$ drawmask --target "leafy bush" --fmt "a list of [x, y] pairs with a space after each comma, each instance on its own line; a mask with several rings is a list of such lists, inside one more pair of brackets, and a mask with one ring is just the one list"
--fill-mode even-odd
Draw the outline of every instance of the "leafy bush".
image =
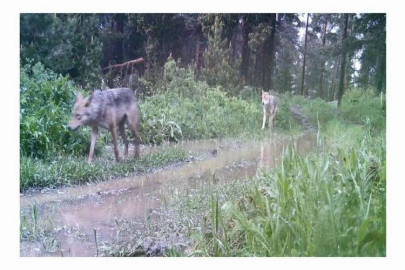
[[70, 118], [72, 107], [75, 100], [75, 89], [71, 81], [47, 69], [40, 63], [34, 65], [30, 62], [21, 68], [20, 77], [20, 155], [27, 156], [45, 158], [60, 154], [72, 154], [76, 155], [81, 154], [89, 149], [89, 134], [80, 130], [76, 132], [72, 132], [67, 129], [67, 125]]
[[357, 123], [364, 123], [368, 120], [374, 129], [380, 130], [385, 129], [386, 107], [386, 99], [385, 94], [376, 95], [375, 91], [371, 90], [364, 90], [355, 88], [351, 89], [345, 93], [342, 99], [341, 111], [344, 118], [353, 121]]
[[158, 92], [161, 93], [167, 93], [174, 94], [180, 97], [183, 96], [191, 96], [202, 93], [208, 89], [208, 85], [204, 82], [198, 82], [191, 67], [185, 68], [180, 68], [178, 64], [179, 64], [180, 60], [176, 61], [170, 56], [164, 66], [164, 69], [162, 82], [158, 83], [161, 86]]
[[308, 117], [315, 126], [317, 126], [318, 122], [322, 124], [326, 123], [338, 117], [338, 110], [323, 100], [319, 99], [319, 98], [311, 100], [305, 98], [301, 96], [294, 96], [292, 103], [298, 104], [302, 106], [303, 113]]
[[289, 129], [292, 123], [293, 119], [290, 108], [290, 101], [288, 96], [286, 95], [280, 95], [277, 100], [278, 106], [276, 117], [274, 119], [274, 126], [280, 128], [285, 129]]
[[176, 141], [182, 139], [192, 139], [215, 138], [227, 136], [233, 136], [256, 129], [260, 129], [261, 109], [259, 102], [250, 102], [234, 97], [228, 97], [221, 87], [209, 90], [204, 94], [181, 98], [176, 95], [169, 94], [165, 95], [156, 95], [145, 99], [140, 105], [140, 110], [142, 114], [142, 119], [141, 123], [142, 129], [141, 134], [143, 143], [151, 143], [158, 144], [165, 140]]
[[[202, 84], [203, 90], [196, 90], [194, 95], [180, 96], [170, 92], [164, 95], [163, 94], [147, 97], [140, 103], [140, 110], [142, 115], [141, 124], [141, 135], [143, 143], [149, 143], [158, 144], [166, 140], [170, 141], [217, 138], [239, 136], [246, 134], [250, 134], [255, 130], [260, 130], [262, 118], [262, 107], [260, 99], [260, 95], [249, 95], [247, 100], [236, 97], [229, 96], [221, 86], [205, 89], [207, 85], [203, 83], [198, 83], [197, 88]], [[280, 96], [277, 115], [274, 123], [275, 127], [283, 129], [289, 129], [292, 122], [292, 117], [289, 106], [289, 101], [284, 96]]]
[[212, 26], [208, 34], [207, 49], [204, 55], [204, 66], [202, 69], [202, 78], [211, 86], [221, 86], [225, 88], [225, 91], [231, 94], [237, 94], [239, 91], [238, 87], [239, 85], [239, 68], [242, 60], [233, 60], [233, 55], [232, 46], [228, 45], [226, 40], [222, 40], [221, 36], [223, 31], [223, 24], [217, 16], [215, 22]]
[[345, 92], [342, 98], [341, 106], [337, 108], [320, 99], [310, 100], [300, 96], [294, 96], [292, 100], [293, 103], [301, 105], [304, 113], [316, 126], [318, 119], [321, 124], [334, 120], [339, 117], [346, 121], [352, 122], [356, 124], [365, 125], [371, 125], [372, 129], [379, 131], [385, 129], [386, 117], [386, 99], [385, 94], [376, 95], [374, 90], [365, 90], [357, 88], [353, 88]]

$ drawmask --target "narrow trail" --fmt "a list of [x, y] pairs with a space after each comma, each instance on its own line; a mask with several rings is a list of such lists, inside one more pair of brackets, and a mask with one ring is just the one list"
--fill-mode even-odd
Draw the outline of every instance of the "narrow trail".
[[304, 114], [300, 105], [296, 104], [291, 104], [290, 109], [293, 114], [294, 117], [299, 121], [300, 121], [305, 131], [310, 132], [316, 132], [316, 128], [314, 127], [308, 117], [304, 115]]
[[176, 146], [185, 149], [193, 156], [203, 153], [210, 153], [202, 159], [194, 159], [179, 166], [158, 171], [152, 173], [75, 187], [65, 188], [43, 194], [22, 194], [20, 198], [20, 214], [29, 220], [32, 215], [32, 204], [37, 206], [38, 226], [48, 226], [49, 231], [44, 233], [44, 237], [32, 241], [20, 240], [20, 256], [96, 256], [97, 252], [94, 241], [94, 234], [96, 230], [98, 243], [139, 243], [142, 256], [161, 256], [163, 251], [167, 248], [187, 245], [189, 240], [183, 231], [186, 228], [172, 229], [183, 224], [172, 210], [167, 208], [174, 197], [187, 196], [212, 184], [214, 180], [226, 184], [252, 177], [262, 168], [270, 169], [278, 164], [284, 149], [288, 144], [293, 143], [299, 153], [304, 154], [313, 150], [316, 146], [316, 141], [313, 135], [314, 128], [307, 117], [303, 114], [300, 106], [293, 104], [290, 109], [296, 119], [301, 122], [306, 133], [296, 139], [286, 138], [271, 138], [261, 141], [248, 142], [238, 145], [233, 142], [226, 142], [219, 140], [198, 141]]

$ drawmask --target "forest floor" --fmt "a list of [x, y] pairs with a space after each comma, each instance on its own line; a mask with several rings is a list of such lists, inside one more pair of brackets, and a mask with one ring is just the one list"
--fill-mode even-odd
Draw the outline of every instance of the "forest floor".
[[[198, 205], [190, 205], [180, 210], [178, 200], [187, 203], [187, 199], [198, 193], [207, 195], [218, 187], [222, 188], [237, 181], [244, 181], [262, 169], [268, 169], [277, 165], [287, 145], [293, 143], [301, 155], [315, 149], [316, 139], [313, 133], [314, 129], [308, 118], [304, 116], [299, 105], [291, 105], [291, 112], [302, 124], [306, 133], [294, 138], [280, 133], [269, 133], [269, 138], [245, 142], [236, 141], [231, 139], [184, 142], [168, 146], [180, 148], [188, 153], [187, 160], [159, 168], [154, 168], [144, 174], [97, 183], [57, 189], [28, 190], [21, 194], [21, 217], [23, 226], [20, 250], [21, 256], [160, 256], [169, 250], [180, 250], [185, 251], [191, 247], [193, 241], [188, 237], [194, 229], [199, 227], [207, 211], [190, 211], [186, 209], [197, 209]], [[160, 152], [160, 147], [144, 147], [143, 153]]]

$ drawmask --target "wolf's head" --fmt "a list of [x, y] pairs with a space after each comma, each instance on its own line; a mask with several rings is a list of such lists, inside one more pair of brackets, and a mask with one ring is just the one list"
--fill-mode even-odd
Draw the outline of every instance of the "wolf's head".
[[89, 121], [89, 117], [90, 115], [89, 110], [89, 106], [91, 102], [91, 94], [89, 97], [83, 98], [81, 94], [79, 93], [78, 92], [77, 96], [73, 111], [72, 119], [69, 123], [68, 128], [70, 130], [75, 130], [79, 128], [81, 126], [86, 125]]
[[269, 92], [266, 92], [262, 90], [262, 104], [265, 105], [269, 104], [272, 98], [272, 97]]

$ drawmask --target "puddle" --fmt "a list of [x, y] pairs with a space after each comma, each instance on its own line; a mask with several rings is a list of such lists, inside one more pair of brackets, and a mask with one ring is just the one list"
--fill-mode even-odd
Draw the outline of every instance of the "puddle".
[[[239, 145], [229, 142], [212, 140], [177, 144], [175, 147], [181, 147], [193, 154], [204, 158], [196, 158], [189, 162], [174, 167], [163, 169], [149, 174], [76, 187], [59, 189], [43, 194], [25, 194], [20, 197], [21, 216], [30, 217], [33, 203], [37, 205], [39, 220], [46, 220], [53, 226], [53, 235], [56, 239], [56, 243], [49, 248], [40, 241], [21, 241], [20, 256], [96, 256], [94, 233], [96, 229], [98, 242], [108, 241], [119, 238], [115, 224], [116, 221], [131, 220], [133, 224], [144, 222], [157, 208], [162, 207], [172, 198], [173, 194], [187, 194], [190, 189], [198, 189], [205, 185], [215, 177], [216, 181], [234, 181], [255, 175], [258, 169], [274, 167], [280, 159], [283, 149], [291, 140], [285, 139], [274, 141], [251, 142]], [[305, 153], [316, 147], [316, 141], [313, 135], [307, 134], [295, 140], [294, 143], [299, 153]]]

